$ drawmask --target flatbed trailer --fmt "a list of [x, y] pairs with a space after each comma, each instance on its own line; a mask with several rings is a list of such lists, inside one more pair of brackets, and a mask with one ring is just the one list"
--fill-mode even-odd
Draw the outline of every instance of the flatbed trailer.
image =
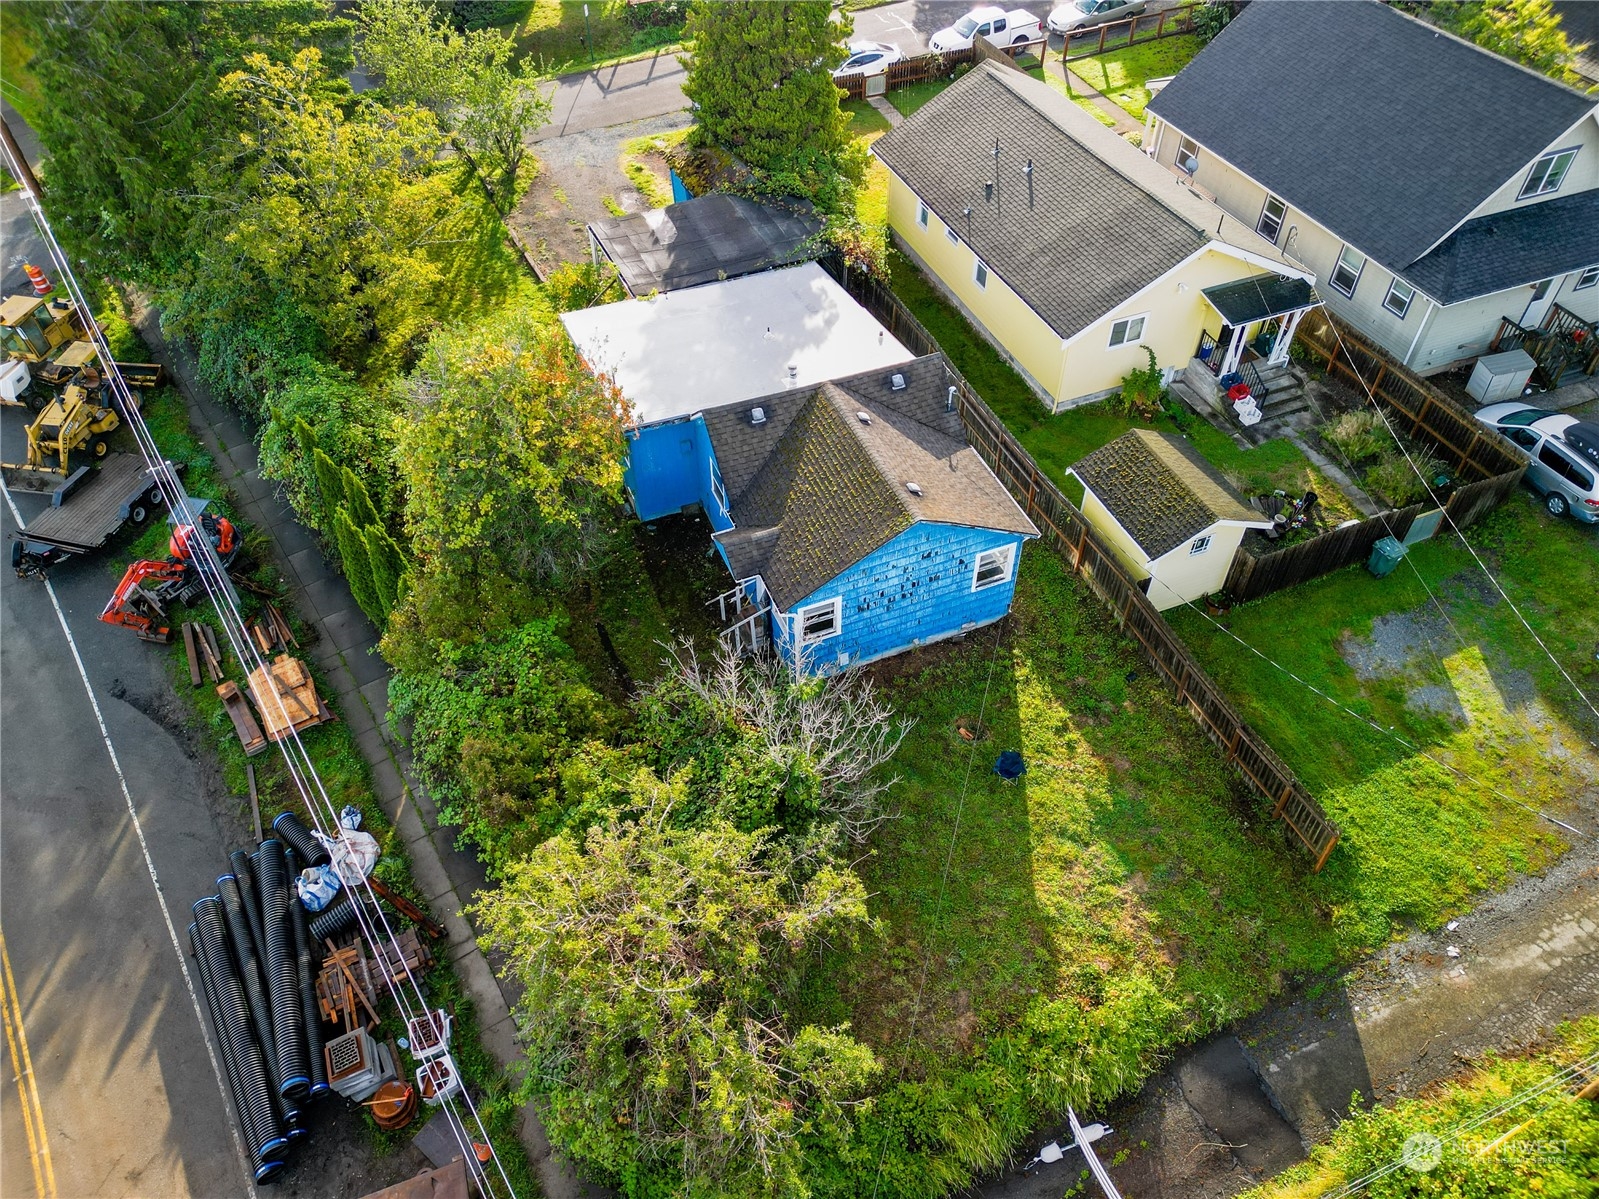
[[81, 467], [51, 493], [51, 505], [12, 536], [12, 565], [19, 575], [43, 575], [44, 570], [68, 556], [90, 553], [102, 547], [126, 522], [142, 523], [165, 502], [161, 485], [140, 455], [119, 452], [107, 456], [97, 468]]

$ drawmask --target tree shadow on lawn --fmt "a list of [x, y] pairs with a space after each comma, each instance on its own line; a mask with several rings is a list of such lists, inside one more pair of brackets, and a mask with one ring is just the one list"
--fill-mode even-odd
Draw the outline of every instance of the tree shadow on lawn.
[[[1156, 1049], [1253, 1009], [1290, 977], [1327, 967], [1334, 958], [1329, 926], [1303, 894], [1307, 865], [1241, 794], [1220, 757], [1150, 672], [1095, 598], [1047, 551], [1035, 546], [1026, 553], [1011, 618], [963, 642], [895, 660], [885, 688], [898, 709], [918, 722], [894, 762], [903, 779], [892, 795], [903, 815], [878, 831], [863, 870], [885, 938], [835, 962], [832, 977], [849, 980], [845, 1014], [894, 1069], [933, 1074], [1036, 1016], [1041, 1005], [1062, 1002], [1085, 1013], [1116, 1006], [1138, 1040]], [[1029, 770], [1016, 784], [1000, 783], [991, 766], [1003, 749], [1021, 749]], [[986, 689], [985, 739], [971, 746], [959, 736], [958, 721], [977, 716]]]

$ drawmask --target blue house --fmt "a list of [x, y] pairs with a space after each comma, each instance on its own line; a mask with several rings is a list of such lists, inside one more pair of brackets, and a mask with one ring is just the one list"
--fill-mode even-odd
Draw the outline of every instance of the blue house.
[[754, 608], [744, 622], [759, 626], [784, 659], [814, 673], [831, 672], [968, 632], [1002, 618], [1009, 611], [1023, 541], [1039, 532], [965, 439], [954, 405], [952, 378], [941, 355], [701, 412], [710, 450], [709, 489], [702, 501], [724, 561]]
[[828, 379], [908, 362], [915, 356], [813, 262], [566, 313], [561, 319], [588, 369], [609, 376], [632, 405], [635, 424], [629, 433], [625, 486], [638, 518], [649, 521], [699, 504], [713, 517], [713, 504], [702, 502], [721, 488], [701, 412], [781, 390], [812, 387]]

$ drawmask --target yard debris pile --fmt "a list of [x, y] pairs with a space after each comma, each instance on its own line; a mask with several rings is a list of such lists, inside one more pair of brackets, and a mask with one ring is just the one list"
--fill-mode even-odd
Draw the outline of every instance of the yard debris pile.
[[[432, 1107], [461, 1090], [459, 1073], [450, 1052], [451, 1016], [440, 1010], [409, 1021], [407, 1040], [378, 1041], [380, 998], [432, 964], [432, 953], [413, 930], [372, 951], [360, 935], [350, 938], [364, 901], [350, 889], [375, 863], [375, 855], [349, 854], [340, 869], [344, 893], [312, 920], [296, 886], [302, 872], [315, 873], [334, 862], [326, 842], [291, 813], [283, 813], [254, 853], [234, 850], [213, 894], [196, 901], [188, 932], [202, 992], [223, 1063], [230, 1096], [250, 1154], [256, 1183], [277, 1181], [290, 1162], [296, 1144], [307, 1139], [310, 1107], [332, 1091], [369, 1109], [384, 1128], [398, 1129], [415, 1117], [418, 1096]], [[401, 1047], [408, 1049], [418, 1068], [415, 1085], [402, 1078]], [[436, 929], [415, 906], [382, 888], [399, 911], [415, 914]], [[371, 839], [367, 834], [348, 829], [343, 837]]]

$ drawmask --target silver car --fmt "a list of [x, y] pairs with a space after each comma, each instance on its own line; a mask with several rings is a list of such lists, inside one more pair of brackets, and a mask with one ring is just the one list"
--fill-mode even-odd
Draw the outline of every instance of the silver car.
[[1599, 523], [1599, 423], [1582, 421], [1570, 415], [1551, 413], [1513, 400], [1484, 407], [1475, 414], [1478, 420], [1496, 429], [1527, 452], [1531, 460], [1524, 479], [1543, 497], [1546, 509], [1556, 517], [1572, 516], [1585, 523]]
[[1047, 24], [1049, 32], [1060, 35], [1073, 36], [1100, 25], [1129, 19], [1144, 12], [1148, 0], [1072, 0], [1049, 13]]

